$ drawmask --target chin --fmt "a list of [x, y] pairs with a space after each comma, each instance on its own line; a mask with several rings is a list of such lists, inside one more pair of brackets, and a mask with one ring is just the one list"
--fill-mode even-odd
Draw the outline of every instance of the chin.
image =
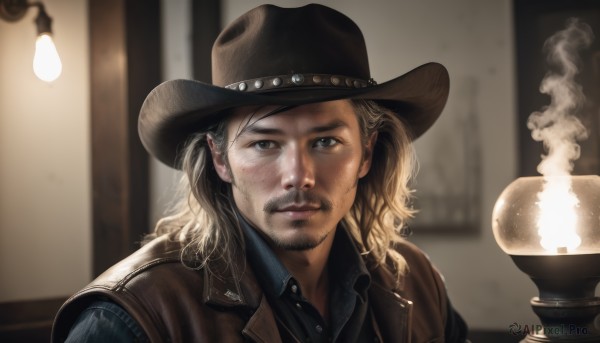
[[272, 242], [277, 248], [288, 251], [302, 251], [311, 250], [322, 244], [331, 232], [300, 232], [304, 229], [309, 230], [305, 225], [300, 225], [299, 223], [295, 223], [289, 226], [288, 230], [293, 231], [288, 235], [275, 235], [271, 237]]
[[303, 239], [277, 240], [274, 241], [275, 246], [280, 249], [288, 251], [304, 251], [311, 250], [315, 248], [321, 244], [325, 239], [327, 235], [324, 236], [317, 239], [309, 238], [307, 237]]
[[[329, 220], [312, 216], [310, 218], [296, 219], [282, 218], [278, 216], [266, 221], [268, 230], [264, 232], [271, 242], [274, 248], [286, 251], [306, 251], [314, 249], [323, 243], [329, 235], [335, 232], [336, 224], [331, 224]], [[327, 227], [331, 227], [331, 230], [326, 230]]]

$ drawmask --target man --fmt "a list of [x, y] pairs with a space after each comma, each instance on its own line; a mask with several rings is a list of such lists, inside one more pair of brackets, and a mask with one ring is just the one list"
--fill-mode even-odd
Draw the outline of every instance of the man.
[[442, 279], [421, 251], [403, 240], [399, 232], [413, 212], [407, 205], [413, 158], [411, 141], [429, 128], [440, 114], [448, 95], [448, 74], [440, 64], [430, 63], [378, 86], [370, 77], [365, 44], [358, 26], [344, 15], [320, 4], [291, 9], [265, 5], [249, 11], [224, 29], [213, 46], [213, 85], [189, 80], [168, 81], [150, 92], [140, 112], [139, 134], [146, 149], [164, 163], [184, 171], [182, 199], [169, 216], [160, 220], [150, 241], [138, 251], [116, 265], [66, 302], [57, 316], [53, 332], [54, 341], [123, 342], [132, 341], [173, 342], [464, 342], [467, 328], [449, 303]]

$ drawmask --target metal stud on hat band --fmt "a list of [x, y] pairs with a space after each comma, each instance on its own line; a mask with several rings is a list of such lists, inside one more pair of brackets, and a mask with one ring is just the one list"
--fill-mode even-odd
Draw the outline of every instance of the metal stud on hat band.
[[324, 87], [347, 88], [362, 88], [372, 86], [377, 84], [373, 79], [365, 80], [341, 75], [321, 74], [301, 74], [297, 73], [288, 75], [279, 75], [241, 81], [227, 85], [224, 88], [235, 90], [242, 92], [259, 92], [279, 89], [283, 89], [297, 87]]

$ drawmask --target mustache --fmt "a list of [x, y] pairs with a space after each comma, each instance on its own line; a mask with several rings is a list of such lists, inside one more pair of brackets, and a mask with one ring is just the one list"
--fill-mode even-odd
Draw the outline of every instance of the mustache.
[[320, 210], [327, 211], [331, 210], [334, 204], [328, 199], [320, 195], [314, 193], [303, 191], [293, 190], [279, 197], [273, 198], [268, 200], [263, 207], [263, 211], [270, 213], [275, 212], [279, 209], [296, 204], [310, 204], [314, 205], [317, 204], [320, 208]]

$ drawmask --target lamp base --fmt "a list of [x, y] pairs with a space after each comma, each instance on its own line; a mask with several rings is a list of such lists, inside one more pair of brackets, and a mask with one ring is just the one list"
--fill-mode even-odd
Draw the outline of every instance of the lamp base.
[[27, 0], [0, 0], [0, 18], [10, 22], [18, 21], [20, 19], [24, 16], [26, 12], [28, 7]]
[[600, 331], [597, 323], [597, 318], [600, 311], [600, 298], [596, 297], [572, 300], [548, 299], [541, 299], [536, 297], [531, 300], [532, 308], [543, 324], [535, 328], [534, 332], [530, 332], [525, 339], [521, 343], [550, 342], [600, 342]]
[[542, 324], [530, 331], [521, 343], [576, 342], [600, 342], [600, 298], [595, 296], [595, 289], [600, 280], [600, 254], [584, 254], [580, 255], [526, 256], [511, 255], [512, 259], [519, 268], [529, 275], [539, 290], [539, 297], [534, 298], [530, 301], [533, 310], [540, 320]]

